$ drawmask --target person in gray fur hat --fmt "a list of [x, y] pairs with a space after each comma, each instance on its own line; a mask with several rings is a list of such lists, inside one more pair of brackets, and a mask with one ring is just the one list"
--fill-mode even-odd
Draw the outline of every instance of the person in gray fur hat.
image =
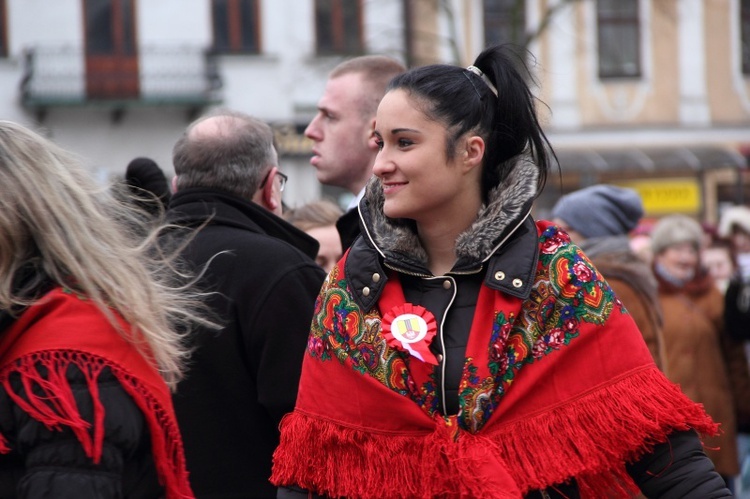
[[744, 430], [750, 422], [750, 373], [742, 344], [728, 335], [724, 325], [724, 297], [701, 262], [701, 249], [705, 242], [703, 229], [698, 222], [685, 215], [676, 214], [661, 218], [654, 227], [651, 234], [654, 257], [654, 272], [659, 284], [659, 300], [664, 316], [664, 349], [668, 367], [666, 374], [673, 382], [677, 383], [690, 398], [703, 404], [706, 410], [722, 427], [722, 434], [705, 439], [707, 453], [728, 484], [739, 471], [736, 438], [738, 430]]
[[634, 190], [613, 185], [601, 184], [577, 190], [560, 198], [552, 210], [553, 221], [569, 234], [571, 238], [589, 257], [633, 317], [656, 364], [662, 370], [666, 368], [663, 350], [662, 325], [662, 315], [658, 300], [656, 280], [649, 265], [636, 255], [630, 247], [628, 233], [636, 227], [644, 213], [642, 201], [639, 194]]

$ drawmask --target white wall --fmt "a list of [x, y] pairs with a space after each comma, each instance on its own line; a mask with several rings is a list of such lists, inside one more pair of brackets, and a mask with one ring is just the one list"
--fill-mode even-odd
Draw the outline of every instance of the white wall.
[[[312, 117], [330, 69], [342, 59], [335, 57], [315, 57], [313, 0], [263, 0], [261, 6], [262, 44], [263, 54], [259, 56], [219, 56], [219, 71], [224, 85], [221, 91], [222, 105], [248, 113], [273, 123], [305, 123]], [[100, 180], [104, 181], [113, 175], [122, 175], [129, 160], [141, 155], [151, 157], [171, 176], [173, 172], [171, 157], [172, 146], [189, 122], [187, 110], [174, 107], [129, 107], [117, 121], [109, 109], [88, 105], [48, 109], [41, 124], [45, 132], [62, 145], [81, 156]], [[82, 0], [8, 0], [7, 5], [10, 57], [0, 60], [0, 118], [35, 126], [37, 116], [20, 107], [19, 90], [23, 72], [22, 50], [31, 46], [67, 47], [77, 51], [77, 55], [66, 61], [67, 71], [77, 76], [73, 84], [82, 96], [84, 65]], [[148, 96], [158, 96], [164, 85], [147, 76], [172, 65], [185, 64], [169, 57], [151, 55], [153, 48], [207, 48], [211, 44], [212, 32], [209, 0], [136, 0], [136, 31], [141, 54], [142, 92]], [[368, 51], [399, 57], [403, 54], [403, 26], [400, 0], [365, 0], [365, 41]], [[281, 167], [291, 178], [284, 199], [291, 204], [317, 199], [321, 191], [307, 157], [283, 158]]]

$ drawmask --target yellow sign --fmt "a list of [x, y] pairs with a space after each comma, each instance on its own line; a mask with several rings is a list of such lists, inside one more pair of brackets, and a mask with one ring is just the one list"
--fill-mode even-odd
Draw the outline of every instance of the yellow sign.
[[690, 214], [698, 214], [701, 208], [701, 190], [697, 179], [689, 178], [674, 178], [661, 180], [657, 179], [631, 182], [617, 182], [621, 186], [635, 189], [640, 195], [643, 203], [646, 216], [653, 215], [661, 215], [673, 213]]

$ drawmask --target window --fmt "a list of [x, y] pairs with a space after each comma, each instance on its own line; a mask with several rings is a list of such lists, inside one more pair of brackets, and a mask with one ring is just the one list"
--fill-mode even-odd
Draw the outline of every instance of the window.
[[257, 54], [261, 53], [260, 36], [259, 11], [259, 0], [212, 0], [212, 8], [214, 43], [214, 52], [230, 54], [234, 53], [249, 54]]
[[134, 98], [139, 95], [139, 75], [134, 0], [83, 0], [85, 28], [86, 78], [87, 96], [92, 99], [109, 99]]
[[362, 0], [315, 0], [315, 26], [318, 55], [355, 55], [364, 53], [362, 19]]
[[134, 28], [134, 9], [133, 0], [85, 0], [86, 30], [86, 45], [87, 55], [132, 55], [136, 52]]
[[597, 0], [598, 52], [599, 78], [628, 77], [636, 77], [641, 75], [640, 58], [640, 37], [638, 0]]
[[750, 75], [750, 0], [742, 0], [740, 10], [741, 28], [740, 26], [741, 34], [741, 42], [742, 72], [746, 75]]
[[8, 53], [7, 26], [6, 4], [5, 0], [0, 0], [0, 57], [7, 57]]
[[506, 43], [512, 43], [521, 46], [525, 45], [526, 39], [526, 31], [525, 0], [483, 0], [484, 18], [484, 30], [485, 46]]

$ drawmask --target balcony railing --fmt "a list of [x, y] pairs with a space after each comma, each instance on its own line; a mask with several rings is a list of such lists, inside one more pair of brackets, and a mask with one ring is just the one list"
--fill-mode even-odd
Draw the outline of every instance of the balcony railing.
[[119, 108], [138, 106], [180, 106], [188, 108], [199, 108], [222, 101], [220, 92], [222, 84], [215, 58], [204, 49], [197, 47], [141, 47], [139, 52], [127, 67], [121, 66], [117, 58], [100, 58], [105, 64], [96, 70], [87, 61], [83, 49], [72, 47], [50, 47], [36, 46], [25, 50], [24, 75], [20, 85], [22, 105], [28, 109], [37, 110], [53, 107], [98, 105]]

